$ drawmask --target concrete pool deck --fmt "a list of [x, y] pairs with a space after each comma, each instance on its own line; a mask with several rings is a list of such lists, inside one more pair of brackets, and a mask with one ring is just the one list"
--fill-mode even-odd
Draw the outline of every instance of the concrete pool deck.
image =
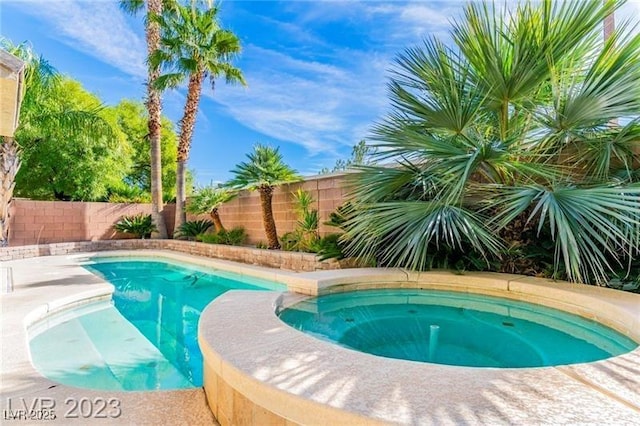
[[[361, 423], [450, 424], [640, 424], [640, 349], [605, 361], [570, 366], [515, 370], [461, 368], [386, 359], [348, 350], [313, 338], [288, 327], [276, 317], [274, 305], [290, 303], [305, 296], [289, 294], [282, 300], [279, 293], [248, 294], [236, 291], [221, 296], [207, 310], [201, 339], [208, 341], [203, 351], [210, 366], [205, 369], [205, 385], [216, 379], [216, 389], [209, 387], [207, 396], [218, 400], [212, 408], [223, 424], [228, 423], [229, 409], [245, 415], [233, 422], [259, 424], [261, 410], [245, 402], [250, 400], [272, 412], [290, 407], [290, 418], [272, 424], [336, 424], [339, 419]], [[26, 330], [29, 324], [65, 305], [110, 297], [113, 287], [80, 266], [80, 262], [96, 253], [41, 257], [5, 262], [2, 266], [11, 268], [14, 290], [0, 296], [0, 306], [2, 322], [0, 389], [1, 423], [39, 424], [43, 421], [9, 420], [4, 416], [10, 408], [14, 411], [26, 404], [55, 402], [56, 424], [85, 424], [96, 417], [64, 418], [70, 406], [68, 399], [119, 400], [122, 414], [118, 417], [94, 419], [104, 424], [215, 424], [203, 389], [144, 392], [93, 391], [57, 384], [41, 376], [31, 364]], [[292, 289], [308, 294], [363, 288], [385, 282], [402, 287], [418, 277], [400, 270], [324, 271], [298, 274], [290, 272], [165, 252], [100, 252], [100, 256], [131, 255], [157, 255], [243, 273], [286, 283]], [[625, 318], [616, 328], [637, 327], [640, 323], [640, 296], [611, 291], [600, 301], [609, 313], [618, 309]], [[575, 301], [600, 296], [599, 289], [586, 286], [571, 286], [562, 290]], [[528, 283], [527, 278], [513, 276], [507, 282], [515, 290], [533, 286], [539, 291], [530, 298], [543, 298], [553, 286], [538, 286]], [[435, 274], [432, 287], [448, 283], [459, 291], [465, 291], [464, 280], [453, 274]], [[476, 277], [491, 295], [502, 292], [490, 274]], [[218, 377], [232, 389], [217, 387]], [[242, 311], [245, 319], [238, 321]]]

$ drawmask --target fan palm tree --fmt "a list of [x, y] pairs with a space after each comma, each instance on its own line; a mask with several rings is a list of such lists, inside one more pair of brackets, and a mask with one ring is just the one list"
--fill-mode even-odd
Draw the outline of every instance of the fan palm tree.
[[279, 249], [280, 245], [272, 210], [272, 197], [274, 189], [280, 184], [298, 181], [300, 178], [294, 170], [284, 163], [278, 148], [258, 144], [254, 148], [253, 152], [247, 155], [249, 162], [240, 162], [231, 172], [236, 176], [226, 184], [227, 186], [238, 189], [257, 190], [259, 193], [264, 227], [269, 249]]
[[[637, 182], [638, 157], [634, 150], [640, 138], [640, 38], [615, 29], [605, 42], [601, 36], [602, 22], [624, 2], [613, 0], [557, 1], [546, 0], [520, 4], [514, 12], [500, 11], [484, 3], [467, 4], [464, 17], [453, 25], [452, 37], [456, 47], [449, 47], [432, 38], [398, 56], [389, 88], [393, 110], [388, 117], [374, 128], [379, 160], [394, 160], [395, 167], [361, 166], [354, 191], [357, 213], [347, 222], [351, 254], [376, 256], [383, 264], [426, 269], [431, 251], [441, 249], [472, 250], [488, 259], [499, 257], [509, 242], [498, 236], [520, 222], [539, 234], [548, 234], [555, 245], [554, 263], [556, 272], [573, 281], [603, 284], [614, 269], [622, 267], [637, 255], [640, 239], [640, 186]], [[618, 126], [610, 124], [620, 118]]]
[[187, 212], [195, 214], [208, 214], [211, 216], [216, 232], [224, 231], [225, 230], [219, 215], [218, 210], [222, 205], [232, 200], [237, 196], [237, 192], [230, 189], [212, 186], [209, 186], [198, 189], [194, 195], [190, 197], [189, 201], [186, 207]]
[[35, 54], [29, 46], [22, 44], [17, 46], [3, 38], [0, 42], [0, 47], [23, 60], [26, 64], [24, 80], [24, 94], [21, 105], [19, 125], [13, 138], [4, 138], [0, 154], [0, 224], [0, 246], [8, 246], [8, 213], [15, 185], [15, 178], [20, 166], [20, 145], [28, 140], [37, 142], [48, 138], [52, 135], [47, 133], [47, 129], [63, 134], [74, 134], [81, 133], [91, 139], [106, 138], [115, 139], [115, 133], [107, 121], [100, 116], [100, 108], [84, 109], [71, 109], [55, 104], [55, 95], [63, 81], [55, 69], [43, 58]]
[[[163, 199], [161, 155], [161, 98], [160, 93], [155, 83], [160, 74], [160, 69], [148, 60], [147, 93], [146, 103], [148, 114], [148, 137], [150, 144], [150, 153], [152, 217], [158, 232], [151, 235], [161, 238], [167, 238], [167, 231], [163, 213]], [[148, 57], [160, 47], [160, 28], [158, 22], [151, 17], [160, 15], [163, 10], [163, 0], [146, 0], [146, 29], [147, 52]], [[145, 0], [120, 0], [120, 7], [125, 11], [131, 14], [137, 14], [144, 8]]]
[[186, 197], [185, 179], [186, 173], [185, 166], [188, 159], [203, 83], [209, 77], [213, 88], [216, 79], [222, 76], [227, 83], [235, 83], [246, 84], [241, 71], [229, 63], [242, 51], [238, 37], [230, 31], [221, 28], [218, 21], [218, 7], [198, 7], [195, 1], [189, 6], [176, 4], [170, 11], [156, 18], [162, 29], [160, 48], [151, 55], [150, 63], [163, 69], [165, 73], [158, 78], [156, 83], [159, 88], [176, 87], [188, 79], [188, 89], [183, 116], [180, 122], [180, 133], [177, 158], [175, 229], [179, 228], [186, 218], [184, 208]]

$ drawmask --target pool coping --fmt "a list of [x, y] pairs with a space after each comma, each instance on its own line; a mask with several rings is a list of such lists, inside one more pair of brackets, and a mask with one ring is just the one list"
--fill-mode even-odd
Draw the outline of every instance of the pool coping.
[[[282, 282], [298, 293], [252, 292], [251, 297], [241, 291], [232, 291], [217, 299], [205, 311], [199, 337], [203, 353], [206, 357], [205, 385], [214, 372], [256, 400], [271, 406], [275, 411], [294, 402], [300, 420], [306, 419], [308, 424], [326, 423], [341, 418], [360, 423], [375, 424], [366, 406], [343, 406], [328, 396], [338, 383], [333, 381], [313, 398], [265, 379], [264, 372], [275, 361], [275, 369], [292, 361], [280, 349], [287, 343], [295, 351], [305, 351], [324, 355], [302, 363], [331, 372], [338, 365], [332, 356], [349, 358], [353, 369], [361, 359], [371, 377], [371, 372], [383, 374], [385, 387], [402, 385], [382, 364], [369, 371], [371, 358], [389, 360], [348, 350], [313, 338], [284, 325], [275, 315], [275, 307], [287, 305], [310, 295], [391, 285], [395, 287], [416, 287], [416, 283], [432, 288], [477, 292], [478, 285], [491, 295], [497, 295], [505, 289], [521, 297], [546, 298], [551, 291], [567, 296], [566, 292], [575, 287], [570, 305], [578, 305], [580, 298], [603, 289], [585, 286], [559, 285], [525, 277], [494, 274], [466, 274], [434, 273], [423, 275], [396, 269], [363, 269], [298, 273], [161, 250], [129, 250], [92, 252], [2, 262], [13, 270], [14, 292], [0, 295], [0, 313], [2, 317], [2, 351], [0, 378], [0, 406], [4, 415], [9, 399], [30, 404], [39, 398], [54, 398], [58, 417], [53, 423], [86, 423], [87, 419], [63, 419], [64, 401], [68, 398], [121, 398], [123, 415], [118, 418], [98, 419], [105, 424], [154, 424], [163, 423], [206, 424], [215, 423], [205, 397], [218, 417], [218, 406], [210, 402], [216, 395], [215, 389], [197, 389], [170, 391], [136, 392], [93, 391], [57, 384], [41, 376], [31, 365], [25, 325], [73, 304], [110, 297], [113, 287], [80, 266], [81, 262], [92, 256], [163, 257], [240, 273], [249, 276]], [[420, 409], [424, 416], [417, 423], [533, 423], [578, 422], [585, 419], [602, 424], [602, 419], [611, 419], [611, 423], [624, 424], [640, 420], [640, 386], [640, 350], [631, 353], [597, 363], [553, 368], [553, 380], [537, 373], [526, 377], [537, 380], [539, 375], [555, 396], [551, 399], [538, 396], [542, 389], [528, 389], [537, 397], [530, 400], [515, 398], [498, 406], [466, 404], [456, 408], [454, 403], [469, 397], [470, 387], [465, 383], [474, 380], [475, 373], [466, 373], [463, 383], [451, 384], [451, 367], [429, 365], [428, 381], [437, 385], [436, 393], [447, 398], [440, 405], [428, 404]], [[392, 417], [379, 417], [380, 422], [405, 423], [402, 413], [398, 414], [394, 394], [387, 389], [379, 398], [388, 402], [386, 408], [377, 408]], [[639, 318], [632, 315], [640, 296], [631, 295], [633, 301], [622, 308], [632, 320], [612, 321], [617, 329], [628, 327], [640, 333]], [[425, 367], [408, 361], [391, 360], [402, 363], [404, 371], [399, 377], [415, 382]], [[483, 373], [482, 377], [495, 387], [476, 392], [495, 391], [496, 383], [515, 386], [512, 391], [519, 395], [528, 391], [504, 377], [490, 377]], [[246, 310], [246, 320], [228, 324], [239, 313], [227, 310], [236, 302]], [[606, 303], [619, 308], [620, 292], [614, 292]], [[557, 399], [555, 394], [567, 389], [563, 381], [571, 384], [568, 398]], [[581, 417], [575, 413], [578, 409], [564, 406], [580, 400]], [[300, 423], [289, 413], [281, 417], [292, 423]], [[264, 350], [258, 359], [250, 349], [256, 347]], [[251, 408], [253, 419], [265, 412]], [[635, 372], [635, 378], [621, 375], [622, 371]], [[341, 371], [339, 379], [344, 380], [350, 373]], [[217, 321], [226, 311], [227, 321]], [[236, 399], [236, 409], [241, 408], [240, 399]], [[220, 395], [222, 404], [230, 402]], [[508, 278], [506, 284], [495, 280]], [[476, 280], [479, 284], [470, 284], [468, 279]]]
[[[461, 367], [423, 363], [379, 357], [359, 352], [320, 340], [296, 330], [280, 321], [275, 312], [312, 295], [375, 288], [420, 288], [469, 292], [532, 302], [560, 309], [602, 322], [640, 342], [640, 295], [594, 287], [514, 275], [487, 273], [454, 274], [447, 272], [412, 273], [401, 270], [362, 269], [350, 271], [328, 271], [305, 273], [290, 282], [290, 288], [308, 295], [263, 293], [250, 297], [243, 291], [231, 291], [214, 300], [201, 315], [198, 339], [205, 359], [205, 387], [210, 406], [222, 425], [233, 424], [252, 415], [254, 424], [261, 424], [255, 419], [284, 420], [300, 424], [390, 424], [638, 424], [640, 420], [640, 347], [626, 354], [596, 362], [552, 367], [505, 369]], [[240, 324], [230, 319], [238, 317], [247, 319]]]

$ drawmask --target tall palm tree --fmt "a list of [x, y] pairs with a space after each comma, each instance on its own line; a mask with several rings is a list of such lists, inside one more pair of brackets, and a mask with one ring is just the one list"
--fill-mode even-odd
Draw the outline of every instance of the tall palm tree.
[[[150, 60], [148, 64], [147, 89], [147, 97], [146, 104], [148, 112], [148, 137], [150, 144], [150, 153], [152, 217], [157, 229], [157, 233], [152, 234], [152, 237], [167, 238], [167, 230], [163, 214], [164, 206], [163, 200], [161, 154], [161, 100], [160, 93], [155, 83], [160, 74], [159, 66], [154, 66]], [[163, 0], [146, 0], [146, 30], [147, 52], [148, 57], [160, 47], [160, 28], [157, 20], [151, 18], [160, 15], [163, 10]], [[145, 0], [120, 0], [120, 5], [123, 10], [131, 14], [135, 14], [141, 11], [145, 5]]]
[[187, 212], [195, 214], [208, 214], [211, 216], [216, 232], [224, 231], [224, 227], [219, 215], [218, 210], [222, 205], [232, 200], [237, 196], [237, 192], [230, 189], [212, 186], [207, 186], [197, 190], [195, 194], [190, 198], [186, 208]]
[[[435, 39], [426, 40], [421, 47], [411, 48], [399, 56], [389, 87], [393, 112], [374, 128], [379, 159], [396, 161], [396, 167], [361, 167], [354, 193], [358, 213], [347, 222], [352, 254], [375, 256], [384, 264], [427, 269], [429, 256], [438, 249], [473, 251], [488, 259], [500, 257], [510, 242], [499, 237], [519, 222], [539, 237], [545, 233], [556, 247], [553, 259], [556, 271], [573, 281], [603, 284], [615, 268], [622, 268], [638, 254], [640, 238], [640, 187], [634, 147], [640, 139], [640, 36], [624, 35], [615, 29], [607, 41], [602, 39], [602, 22], [623, 3], [616, 0], [555, 1], [524, 3], [507, 16], [488, 4], [471, 3], [466, 7], [464, 17], [453, 25], [452, 37], [456, 47], [449, 47]], [[611, 126], [610, 121], [625, 116], [624, 125]]]
[[183, 116], [180, 122], [180, 134], [177, 158], [175, 230], [179, 228], [186, 219], [184, 207], [186, 199], [185, 177], [186, 173], [185, 165], [188, 159], [203, 83], [209, 77], [213, 88], [216, 78], [223, 77], [227, 83], [235, 83], [246, 84], [243, 75], [239, 69], [231, 65], [231, 61], [240, 53], [241, 49], [239, 38], [230, 31], [221, 28], [218, 21], [219, 7], [198, 7], [195, 1], [189, 7], [177, 4], [169, 11], [156, 19], [162, 29], [161, 46], [150, 57], [150, 63], [161, 67], [166, 72], [157, 79], [157, 86], [161, 88], [176, 87], [187, 79], [188, 89]]
[[294, 170], [284, 163], [278, 148], [257, 144], [252, 153], [247, 154], [249, 161], [239, 163], [231, 172], [236, 176], [226, 184], [227, 186], [238, 189], [257, 190], [260, 196], [263, 223], [269, 249], [279, 249], [280, 245], [277, 234], [276, 226], [272, 210], [272, 197], [274, 189], [281, 184], [299, 181], [300, 177]]

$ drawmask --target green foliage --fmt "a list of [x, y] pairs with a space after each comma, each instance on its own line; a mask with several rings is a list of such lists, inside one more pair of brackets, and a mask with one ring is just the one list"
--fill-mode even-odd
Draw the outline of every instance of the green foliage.
[[[342, 260], [346, 257], [347, 243], [347, 239], [345, 233], [334, 233], [318, 239], [311, 246], [310, 251], [317, 253], [321, 260], [332, 259]], [[330, 226], [338, 228], [343, 232], [349, 219], [351, 218], [355, 211], [351, 202], [347, 201], [336, 209], [335, 211], [330, 213], [329, 220], [324, 222], [324, 224]], [[375, 261], [367, 260], [372, 258], [362, 258], [358, 261], [354, 262], [354, 266], [360, 265], [375, 266]]]
[[[16, 178], [16, 195], [37, 199], [90, 200], [110, 200], [116, 202], [149, 202], [149, 145], [146, 139], [147, 130], [146, 115], [142, 104], [124, 100], [114, 107], [104, 107], [98, 97], [86, 91], [79, 82], [59, 75], [52, 66], [26, 46], [13, 46], [9, 41], [2, 39], [2, 46], [27, 60], [28, 66], [25, 81], [26, 90], [21, 109], [20, 125], [15, 137], [22, 149], [23, 164]], [[170, 188], [165, 193], [165, 199], [173, 199], [176, 164], [177, 139], [169, 119], [163, 118], [162, 144], [164, 188]]]
[[[28, 83], [21, 110], [20, 125], [15, 136], [22, 149], [22, 166], [16, 177], [16, 195], [38, 199], [81, 200], [95, 200], [105, 198], [110, 187], [121, 182], [130, 163], [128, 157], [128, 146], [120, 137], [99, 99], [82, 88], [79, 82], [58, 76], [41, 57], [34, 66], [45, 70], [32, 70], [33, 74]], [[48, 76], [37, 76], [42, 72], [55, 74]]]
[[330, 234], [316, 240], [310, 247], [310, 251], [319, 254], [320, 260], [335, 259], [340, 260], [344, 258], [344, 249], [343, 244], [340, 240], [341, 236], [340, 234]]
[[138, 215], [124, 216], [114, 225], [114, 230], [121, 232], [134, 235], [139, 238], [145, 239], [150, 237], [151, 233], [156, 231], [156, 228], [152, 221], [151, 215], [137, 214]]
[[238, 164], [232, 171], [235, 176], [226, 186], [236, 189], [259, 190], [262, 203], [262, 217], [269, 249], [280, 249], [275, 221], [272, 214], [271, 203], [273, 190], [277, 185], [301, 180], [294, 170], [284, 163], [278, 148], [258, 144], [254, 146], [254, 151], [247, 155], [249, 161]]
[[318, 231], [319, 221], [319, 215], [317, 210], [309, 208], [315, 201], [310, 193], [301, 189], [292, 193], [294, 200], [294, 207], [299, 217], [294, 231], [286, 233], [281, 237], [283, 250], [292, 251], [304, 251], [306, 252], [313, 251], [312, 248], [319, 239]]
[[247, 154], [249, 162], [240, 162], [231, 172], [236, 176], [224, 186], [237, 189], [246, 189], [251, 191], [256, 190], [261, 187], [275, 187], [282, 184], [296, 182], [302, 178], [294, 170], [284, 163], [283, 158], [278, 149], [267, 145], [256, 144], [252, 153]]
[[190, 197], [186, 207], [186, 211], [193, 214], [209, 214], [212, 210], [220, 208], [223, 204], [232, 200], [237, 196], [237, 192], [228, 188], [224, 188], [211, 185], [195, 189], [195, 193]]
[[149, 57], [149, 61], [152, 65], [163, 69], [164, 73], [158, 79], [156, 83], [159, 89], [175, 88], [191, 76], [203, 71], [209, 77], [213, 86], [215, 79], [223, 76], [227, 84], [238, 83], [246, 85], [243, 75], [239, 69], [231, 65], [231, 61], [241, 52], [240, 40], [233, 32], [221, 28], [219, 20], [219, 6], [201, 7], [195, 3], [188, 5], [182, 5], [176, 2], [170, 7], [165, 9], [163, 15], [150, 17], [160, 24], [162, 35], [160, 49], [152, 53]]
[[256, 248], [261, 249], [266, 249], [268, 248], [267, 244], [261, 241], [257, 243], [256, 244]]
[[150, 193], [143, 190], [136, 186], [130, 186], [123, 182], [109, 189], [108, 201], [112, 203], [151, 203], [151, 197]]
[[209, 228], [213, 226], [213, 222], [209, 220], [203, 219], [202, 220], [188, 221], [183, 223], [175, 234], [175, 238], [187, 239], [191, 240], [198, 239], [201, 234], [205, 234]]
[[294, 232], [287, 232], [280, 237], [281, 249], [285, 251], [303, 251], [302, 246], [301, 237], [298, 233]]
[[244, 245], [246, 242], [248, 237], [246, 231], [244, 227], [236, 227], [230, 230], [222, 230], [216, 233], [210, 234], [200, 234], [197, 238], [201, 241], [205, 243], [215, 244], [232, 245]]
[[[150, 194], [151, 188], [150, 149], [148, 137], [148, 114], [144, 105], [140, 102], [128, 100], [122, 100], [116, 106], [109, 108], [118, 129], [128, 146], [131, 166], [127, 171], [123, 179], [127, 186], [134, 187]], [[165, 202], [175, 199], [175, 185], [177, 164], [175, 160], [177, 153], [178, 139], [173, 123], [164, 115], [161, 120], [162, 125], [161, 136], [161, 159], [163, 198]], [[192, 183], [193, 179], [192, 173], [188, 172], [187, 181]], [[188, 183], [187, 188], [192, 187]]]
[[337, 207], [336, 211], [329, 213], [329, 219], [323, 224], [330, 226], [342, 229], [345, 225], [347, 221], [354, 212], [353, 204], [348, 201], [343, 204]]
[[351, 157], [348, 160], [338, 159], [332, 169], [324, 168], [318, 174], [325, 174], [343, 171], [353, 168], [357, 166], [375, 164], [376, 162], [374, 156], [377, 152], [377, 148], [373, 146], [367, 145], [365, 140], [361, 140], [358, 144], [354, 145], [352, 149]]
[[578, 282], [605, 284], [611, 277], [631, 268], [640, 246], [640, 186], [635, 179], [640, 161], [636, 147], [640, 131], [640, 68], [635, 58], [640, 57], [640, 39], [618, 29], [606, 43], [602, 38], [602, 20], [621, 5], [621, 1], [543, 2], [524, 2], [511, 12], [481, 3], [468, 3], [464, 16], [452, 26], [453, 48], [433, 38], [399, 55], [389, 84], [392, 112], [374, 128], [378, 162], [395, 162], [393, 168], [365, 164], [353, 178], [354, 213], [345, 223], [349, 254], [375, 258], [382, 265], [425, 269], [443, 265], [460, 269], [510, 270], [515, 272], [550, 275]]
[[310, 193], [299, 188], [297, 191], [292, 194], [294, 199], [295, 207], [300, 219], [297, 221], [296, 228], [300, 231], [304, 238], [311, 240], [317, 239], [318, 235], [317, 235], [319, 223], [319, 217], [317, 209], [312, 209], [311, 206], [315, 201]]

